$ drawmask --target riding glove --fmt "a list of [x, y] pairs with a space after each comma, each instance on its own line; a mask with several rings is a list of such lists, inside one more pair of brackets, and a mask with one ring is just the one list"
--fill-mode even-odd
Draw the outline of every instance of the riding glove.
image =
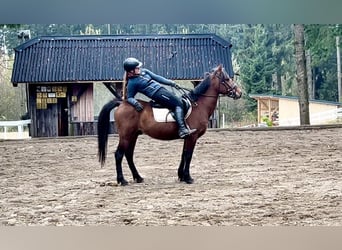
[[172, 87], [178, 89], [180, 89], [180, 87], [181, 86], [177, 85], [174, 81], [171, 86]]
[[172, 81], [170, 85], [172, 87], [177, 88], [177, 84], [176, 83]]
[[143, 106], [137, 101], [138, 102], [135, 102], [134, 106], [137, 111], [140, 112], [143, 110]]

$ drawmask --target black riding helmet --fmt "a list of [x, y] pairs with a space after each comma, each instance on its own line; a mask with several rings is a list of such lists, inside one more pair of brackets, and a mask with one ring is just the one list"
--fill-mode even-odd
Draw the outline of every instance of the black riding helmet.
[[141, 62], [135, 58], [131, 57], [126, 59], [125, 59], [123, 63], [124, 69], [125, 71], [129, 71], [133, 70], [137, 67], [141, 67], [142, 66], [142, 62]]

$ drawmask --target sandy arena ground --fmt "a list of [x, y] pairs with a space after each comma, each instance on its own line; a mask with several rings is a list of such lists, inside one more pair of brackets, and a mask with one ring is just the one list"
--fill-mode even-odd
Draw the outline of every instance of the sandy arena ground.
[[342, 128], [304, 130], [209, 131], [198, 141], [191, 166], [191, 173], [195, 181], [191, 186], [177, 181], [177, 170], [183, 141], [158, 141], [142, 135], [138, 140], [135, 156], [135, 161], [140, 174], [146, 179], [144, 184], [133, 183], [127, 164], [124, 161], [124, 172], [126, 179], [130, 181], [128, 187], [117, 186], [113, 155], [119, 138], [111, 135], [109, 139], [107, 162], [103, 169], [97, 161], [97, 137], [16, 140], [0, 141], [0, 225], [178, 225], [337, 225], [342, 226]]

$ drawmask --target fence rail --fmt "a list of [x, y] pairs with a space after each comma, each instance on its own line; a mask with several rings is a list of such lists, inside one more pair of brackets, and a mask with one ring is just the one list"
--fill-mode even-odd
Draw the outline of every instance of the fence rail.
[[28, 120], [10, 121], [0, 121], [0, 127], [3, 127], [4, 129], [4, 139], [9, 139], [8, 136], [8, 128], [11, 127], [17, 127], [18, 135], [18, 139], [23, 139], [24, 137], [24, 127], [29, 125], [31, 122], [31, 120], [29, 118]]

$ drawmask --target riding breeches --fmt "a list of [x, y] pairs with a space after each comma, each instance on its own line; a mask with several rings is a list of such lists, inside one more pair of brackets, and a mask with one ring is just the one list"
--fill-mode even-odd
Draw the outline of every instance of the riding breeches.
[[175, 109], [177, 106], [182, 107], [182, 103], [179, 97], [178, 97], [163, 87], [162, 86], [152, 97], [152, 99], [161, 105], [171, 110], [175, 110]]

